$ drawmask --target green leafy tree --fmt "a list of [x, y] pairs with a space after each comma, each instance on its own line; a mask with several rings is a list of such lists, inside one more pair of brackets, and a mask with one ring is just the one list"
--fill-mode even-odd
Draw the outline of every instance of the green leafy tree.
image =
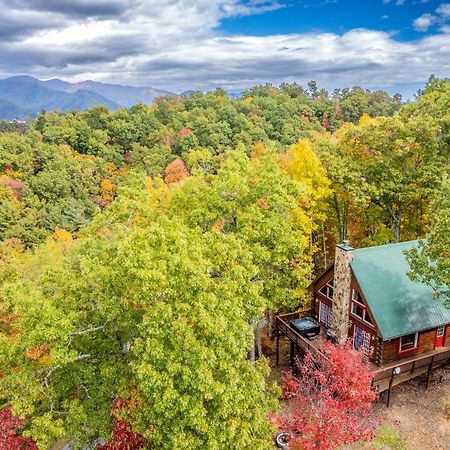
[[[436, 128], [434, 122], [421, 119], [413, 119], [405, 121], [395, 116], [395, 118], [364, 119], [359, 126], [351, 127], [345, 130], [340, 140], [340, 145], [346, 154], [356, 161], [361, 177], [365, 180], [372, 206], [380, 208], [385, 215], [385, 219], [392, 229], [392, 241], [399, 242], [403, 222], [405, 217], [409, 219], [421, 211], [416, 206], [425, 208], [434, 190], [438, 186], [443, 167], [443, 161], [439, 154], [438, 148], [435, 142]], [[423, 229], [413, 230], [413, 232], [420, 233]]]
[[426, 239], [420, 242], [418, 247], [410, 251], [408, 257], [412, 271], [410, 274], [411, 278], [425, 283], [433, 288], [437, 297], [442, 297], [446, 306], [450, 308], [450, 180], [446, 177], [443, 182], [442, 187], [437, 193], [431, 208], [431, 226], [427, 234]]
[[[109, 436], [111, 425], [110, 407], [116, 397], [133, 400], [137, 407], [122, 411], [134, 430], [142, 435], [149, 448], [220, 449], [271, 448], [271, 428], [267, 419], [267, 412], [275, 406], [270, 389], [264, 381], [268, 369], [262, 361], [255, 365], [246, 358], [251, 345], [250, 319], [264, 312], [263, 283], [258, 280], [258, 270], [249, 247], [243, 246], [235, 236], [211, 231], [207, 233], [160, 213], [160, 195], [167, 199], [173, 187], [155, 184], [137, 198], [126, 198], [127, 190], [122, 191], [123, 199], [118, 201], [85, 232], [81, 240], [74, 242], [58, 239], [50, 241], [32, 257], [13, 261], [8, 267], [9, 275], [1, 290], [2, 308], [14, 317], [11, 332], [0, 334], [0, 397], [13, 404], [14, 412], [29, 416], [29, 424], [25, 434], [32, 437], [41, 449], [62, 436], [73, 440], [80, 447], [95, 438]], [[32, 264], [34, 275], [28, 268]]]

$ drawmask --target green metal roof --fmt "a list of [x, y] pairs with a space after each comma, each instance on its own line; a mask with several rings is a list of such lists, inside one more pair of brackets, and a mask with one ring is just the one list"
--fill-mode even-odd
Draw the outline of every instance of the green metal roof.
[[418, 241], [406, 242], [359, 249], [354, 249], [354, 256], [351, 267], [381, 333], [384, 340], [388, 340], [404, 335], [441, 326], [450, 323], [450, 310], [444, 307], [441, 300], [433, 298], [433, 289], [425, 284], [411, 280], [406, 274], [411, 270], [404, 253], [404, 252], [416, 246]]

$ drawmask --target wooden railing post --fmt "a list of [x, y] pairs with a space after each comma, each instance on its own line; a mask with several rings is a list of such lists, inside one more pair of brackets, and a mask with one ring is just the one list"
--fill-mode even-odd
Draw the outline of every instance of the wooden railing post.
[[279, 364], [279, 342], [280, 334], [277, 326], [276, 328], [276, 365], [278, 368]]
[[429, 384], [431, 376], [431, 374], [433, 366], [434, 359], [435, 355], [433, 355], [431, 359], [430, 365], [429, 365], [427, 373], [426, 385], [426, 389], [428, 389]]

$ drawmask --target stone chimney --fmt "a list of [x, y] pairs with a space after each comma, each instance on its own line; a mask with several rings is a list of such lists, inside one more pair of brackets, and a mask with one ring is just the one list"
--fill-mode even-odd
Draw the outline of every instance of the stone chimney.
[[334, 273], [334, 285], [332, 311], [332, 329], [334, 332], [338, 343], [343, 344], [348, 340], [349, 320], [349, 313], [351, 294], [351, 272], [350, 263], [354, 256], [353, 248], [349, 244], [349, 240], [345, 240], [336, 246]]

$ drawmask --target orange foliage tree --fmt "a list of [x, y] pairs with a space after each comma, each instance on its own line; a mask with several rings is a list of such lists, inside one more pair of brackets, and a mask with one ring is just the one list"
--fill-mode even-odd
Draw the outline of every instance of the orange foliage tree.
[[164, 179], [167, 184], [178, 182], [182, 180], [190, 175], [188, 170], [182, 160], [178, 158], [169, 164], [164, 171], [166, 175]]

